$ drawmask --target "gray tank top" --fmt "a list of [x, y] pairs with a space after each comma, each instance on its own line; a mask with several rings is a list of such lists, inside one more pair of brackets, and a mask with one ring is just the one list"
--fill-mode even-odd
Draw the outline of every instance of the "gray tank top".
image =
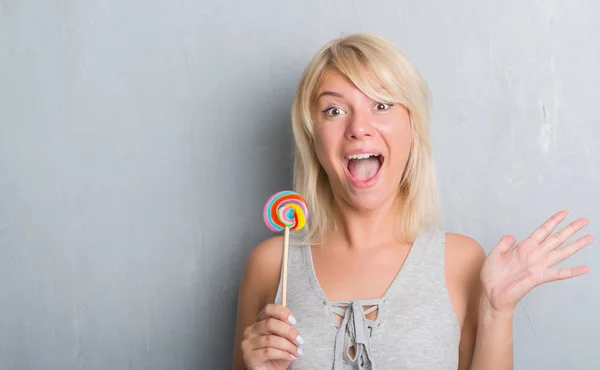
[[[293, 361], [289, 369], [296, 370], [337, 370], [356, 369], [387, 370], [391, 369], [414, 370], [432, 369], [439, 370], [456, 370], [458, 366], [458, 352], [460, 337], [460, 329], [453, 310], [446, 287], [444, 273], [445, 234], [439, 230], [428, 230], [420, 233], [414, 242], [401, 269], [381, 299], [329, 303], [316, 278], [310, 246], [300, 244], [298, 235], [291, 231], [289, 248], [287, 304], [297, 320], [296, 326], [305, 341], [302, 347], [304, 355]], [[365, 315], [377, 310], [376, 320], [368, 320]], [[281, 280], [275, 301], [281, 304]], [[340, 324], [336, 319], [334, 313], [344, 318]]]

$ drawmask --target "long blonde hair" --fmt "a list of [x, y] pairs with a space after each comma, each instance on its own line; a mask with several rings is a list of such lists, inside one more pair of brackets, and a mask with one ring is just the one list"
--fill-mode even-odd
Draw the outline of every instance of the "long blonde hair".
[[[326, 231], [337, 227], [332, 212], [333, 195], [326, 173], [318, 161], [315, 149], [314, 124], [311, 114], [320, 77], [327, 68], [335, 69], [347, 77], [365, 94], [375, 100], [401, 104], [407, 108], [410, 117], [412, 136], [412, 146], [399, 188], [400, 206], [398, 213], [398, 232], [402, 238], [412, 241], [423, 228], [438, 226], [440, 221], [439, 200], [429, 134], [429, 106], [430, 96], [428, 86], [420, 74], [393, 44], [380, 36], [366, 33], [355, 33], [329, 42], [318, 51], [305, 70], [298, 84], [292, 108], [292, 123], [295, 142], [294, 165], [294, 189], [307, 200], [310, 216], [307, 226], [307, 243], [320, 244]], [[364, 74], [365, 68], [373, 74]]]

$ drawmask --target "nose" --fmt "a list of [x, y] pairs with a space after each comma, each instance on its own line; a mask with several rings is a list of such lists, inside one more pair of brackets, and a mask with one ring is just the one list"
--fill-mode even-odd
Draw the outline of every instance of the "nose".
[[348, 140], [361, 140], [373, 137], [374, 131], [373, 125], [370, 120], [371, 118], [368, 113], [363, 113], [354, 111], [347, 123], [346, 136]]

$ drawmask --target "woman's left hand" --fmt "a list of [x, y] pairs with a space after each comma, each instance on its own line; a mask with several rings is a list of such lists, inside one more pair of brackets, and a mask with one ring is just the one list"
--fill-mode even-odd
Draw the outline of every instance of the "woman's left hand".
[[562, 246], [569, 238], [588, 224], [587, 219], [583, 218], [576, 220], [555, 234], [550, 236], [554, 230], [566, 217], [568, 212], [562, 211], [557, 213], [550, 218], [528, 238], [520, 242], [513, 248], [516, 240], [511, 236], [504, 236], [493, 251], [489, 254], [484, 263], [480, 274], [484, 297], [491, 308], [498, 312], [505, 312], [512, 314], [518, 302], [530, 291], [535, 287], [547, 282], [571, 278], [584, 274], [589, 271], [589, 267], [583, 266], [561, 269], [553, 269], [552, 267], [589, 245], [595, 238], [591, 235], [586, 235], [566, 245]]

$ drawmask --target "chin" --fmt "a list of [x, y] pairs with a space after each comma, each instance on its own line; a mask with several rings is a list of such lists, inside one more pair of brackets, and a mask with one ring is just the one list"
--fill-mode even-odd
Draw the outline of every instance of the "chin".
[[347, 194], [346, 198], [346, 202], [352, 207], [361, 212], [366, 212], [375, 211], [384, 207], [388, 204], [392, 196], [391, 192], [385, 192], [380, 190], [378, 191], [362, 192], [351, 194], [353, 193]]

